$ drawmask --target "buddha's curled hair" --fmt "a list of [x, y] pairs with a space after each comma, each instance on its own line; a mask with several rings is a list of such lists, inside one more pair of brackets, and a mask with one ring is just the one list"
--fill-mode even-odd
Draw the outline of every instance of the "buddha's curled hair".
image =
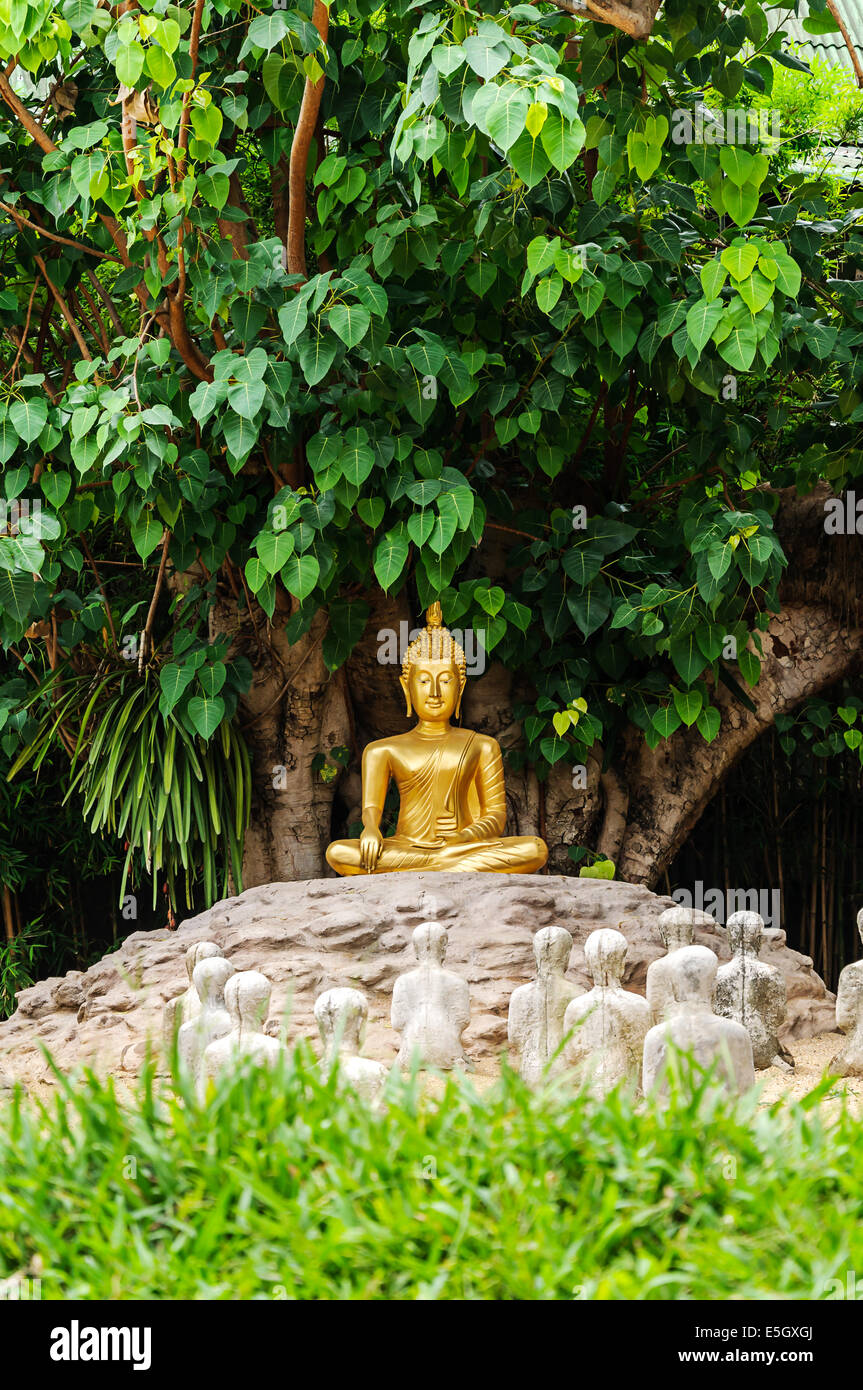
[[449, 630], [442, 623], [442, 615], [440, 603], [436, 601], [427, 610], [425, 627], [408, 647], [403, 662], [403, 677], [407, 680], [411, 667], [421, 661], [441, 661], [452, 660], [463, 680], [466, 676], [466, 661], [464, 652], [460, 644], [456, 642]]

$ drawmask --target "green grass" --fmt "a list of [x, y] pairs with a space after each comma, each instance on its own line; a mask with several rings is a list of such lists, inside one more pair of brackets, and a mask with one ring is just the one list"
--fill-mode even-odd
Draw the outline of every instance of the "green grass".
[[301, 1048], [281, 1075], [238, 1075], [221, 1086], [202, 1109], [188, 1093], [175, 1099], [146, 1076], [133, 1103], [119, 1101], [110, 1082], [58, 1079], [59, 1095], [46, 1107], [19, 1096], [0, 1105], [0, 1276], [40, 1271], [44, 1298], [181, 1298], [608, 1299], [825, 1297], [827, 1280], [863, 1268], [863, 1151], [860, 1124], [844, 1111], [826, 1130], [817, 1105], [825, 1088], [800, 1101], [758, 1110], [753, 1097], [737, 1104], [677, 1096], [664, 1114], [620, 1092], [601, 1104], [580, 1096], [532, 1095], [511, 1072], [483, 1096], [467, 1080], [452, 1078], [441, 1100], [425, 1099], [414, 1080], [397, 1086], [381, 1116], [318, 1080], [311, 1055]]

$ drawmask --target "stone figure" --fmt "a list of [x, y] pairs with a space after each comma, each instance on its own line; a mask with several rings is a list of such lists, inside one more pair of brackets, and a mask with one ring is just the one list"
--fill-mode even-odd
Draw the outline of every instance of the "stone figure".
[[358, 990], [351, 988], [333, 988], [320, 995], [315, 1002], [314, 1011], [324, 1049], [320, 1068], [327, 1077], [337, 1064], [338, 1070], [338, 1083], [351, 1087], [364, 1100], [373, 1106], [378, 1103], [389, 1072], [387, 1067], [381, 1062], [361, 1056], [368, 1010], [365, 996]]
[[451, 1069], [459, 1065], [471, 1066], [464, 1054], [461, 1035], [470, 1020], [470, 1000], [468, 983], [459, 976], [442, 968], [447, 946], [447, 929], [438, 922], [420, 924], [413, 932], [412, 940], [419, 966], [397, 978], [393, 987], [391, 1014], [392, 1027], [402, 1036], [397, 1066], [408, 1069], [416, 1058], [421, 1067]]
[[193, 1021], [201, 1012], [201, 1002], [192, 982], [194, 969], [201, 960], [223, 956], [222, 948], [213, 942], [203, 941], [192, 944], [186, 951], [185, 960], [186, 968], [190, 983], [186, 991], [166, 1003], [163, 1015], [163, 1043], [165, 1054], [169, 1057], [175, 1044], [179, 1029], [183, 1024]]
[[[845, 965], [840, 974], [836, 1002], [836, 1023], [838, 1029], [848, 1035], [846, 1042], [830, 1063], [830, 1071], [837, 1076], [863, 1076], [863, 960]], [[857, 926], [863, 943], [863, 909], [857, 914]]]
[[645, 1093], [654, 1090], [660, 1095], [666, 1095], [668, 1090], [667, 1062], [672, 1048], [691, 1054], [695, 1063], [705, 1069], [714, 1068], [714, 1084], [732, 1094], [741, 1094], [755, 1083], [752, 1045], [748, 1032], [741, 1024], [714, 1014], [712, 1003], [718, 965], [716, 954], [704, 946], [693, 945], [674, 952], [672, 971], [673, 1012], [667, 1019], [651, 1028], [644, 1042], [643, 1065], [643, 1086]]
[[671, 958], [676, 951], [693, 944], [694, 926], [693, 909], [682, 906], [676, 906], [661, 913], [658, 920], [659, 933], [667, 954], [648, 964], [646, 980], [646, 997], [650, 1013], [651, 1026], [656, 1025], [669, 1015], [673, 1001], [671, 978], [673, 963]]
[[[496, 739], [449, 723], [458, 714], [466, 681], [466, 662], [462, 648], [442, 624], [440, 603], [433, 603], [427, 611], [427, 624], [407, 649], [400, 679], [409, 718], [415, 713], [418, 721], [411, 731], [370, 743], [362, 758], [362, 834], [359, 839], [336, 840], [327, 848], [327, 861], [338, 874], [349, 875], [416, 870], [474, 870], [529, 874], [546, 864], [547, 845], [536, 836], [504, 836], [506, 809], [502, 755]], [[379, 827], [390, 779], [395, 780], [401, 800], [395, 835], [384, 838]]]
[[597, 1094], [605, 1094], [621, 1081], [639, 1082], [643, 1044], [649, 1025], [649, 1013], [646, 1001], [642, 996], [623, 989], [622, 983], [627, 951], [626, 938], [621, 932], [607, 928], [591, 932], [585, 944], [585, 958], [594, 981], [594, 988], [571, 1002], [566, 1010], [564, 1021], [566, 1063], [577, 1071]]
[[200, 1077], [203, 1054], [210, 1043], [228, 1034], [231, 1029], [231, 1019], [225, 1006], [224, 992], [226, 984], [235, 973], [234, 967], [223, 957], [213, 957], [199, 962], [194, 969], [192, 978], [194, 987], [201, 1001], [201, 1009], [197, 1017], [181, 1026], [178, 1035], [178, 1056], [181, 1069], [196, 1080]]
[[267, 1035], [264, 1031], [270, 1004], [272, 986], [267, 977], [257, 971], [243, 971], [231, 975], [224, 988], [224, 1004], [231, 1023], [230, 1032], [209, 1043], [203, 1054], [202, 1077], [203, 1081], [233, 1067], [251, 1057], [258, 1065], [275, 1067], [281, 1059], [287, 1060], [287, 1049], [279, 1039]]
[[787, 1010], [787, 996], [784, 978], [778, 969], [758, 959], [764, 936], [764, 922], [759, 913], [741, 910], [728, 917], [727, 930], [733, 954], [732, 960], [718, 968], [714, 997], [714, 1010], [717, 1015], [735, 1020], [746, 1028], [752, 1043], [754, 1065], [758, 1070], [774, 1065], [786, 1071], [794, 1068], [794, 1058], [778, 1040], [778, 1033], [785, 1021]]
[[584, 992], [581, 986], [565, 978], [573, 944], [570, 932], [564, 927], [547, 927], [535, 932], [533, 943], [537, 975], [534, 981], [516, 988], [511, 996], [508, 1017], [508, 1042], [519, 1053], [519, 1073], [530, 1086], [538, 1085], [546, 1075], [561, 1074], [566, 1065], [560, 1051], [564, 1032], [564, 1016], [569, 1003]]

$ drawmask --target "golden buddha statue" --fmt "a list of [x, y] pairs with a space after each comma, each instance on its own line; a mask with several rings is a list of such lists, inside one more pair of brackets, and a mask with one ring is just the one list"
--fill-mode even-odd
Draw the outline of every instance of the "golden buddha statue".
[[[549, 852], [543, 840], [534, 836], [503, 837], [506, 818], [503, 766], [500, 745], [491, 737], [451, 725], [451, 718], [458, 715], [466, 682], [465, 654], [442, 623], [440, 603], [434, 603], [427, 611], [427, 625], [406, 650], [400, 682], [406, 698], [408, 718], [415, 712], [418, 721], [410, 732], [374, 741], [365, 748], [362, 763], [363, 833], [359, 839], [334, 841], [327, 849], [327, 862], [340, 875], [418, 870], [530, 873], [543, 867]], [[394, 778], [400, 795], [400, 810], [395, 835], [385, 838], [379, 829], [390, 778]]]

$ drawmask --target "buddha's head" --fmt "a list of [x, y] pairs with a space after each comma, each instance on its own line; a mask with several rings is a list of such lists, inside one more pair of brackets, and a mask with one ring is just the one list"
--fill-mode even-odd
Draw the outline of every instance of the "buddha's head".
[[464, 652], [447, 628], [443, 626], [440, 604], [436, 602], [427, 609], [427, 624], [409, 646], [404, 658], [400, 683], [405, 694], [408, 718], [415, 713], [419, 719], [434, 722], [446, 721], [458, 715], [466, 679], [466, 665]]

